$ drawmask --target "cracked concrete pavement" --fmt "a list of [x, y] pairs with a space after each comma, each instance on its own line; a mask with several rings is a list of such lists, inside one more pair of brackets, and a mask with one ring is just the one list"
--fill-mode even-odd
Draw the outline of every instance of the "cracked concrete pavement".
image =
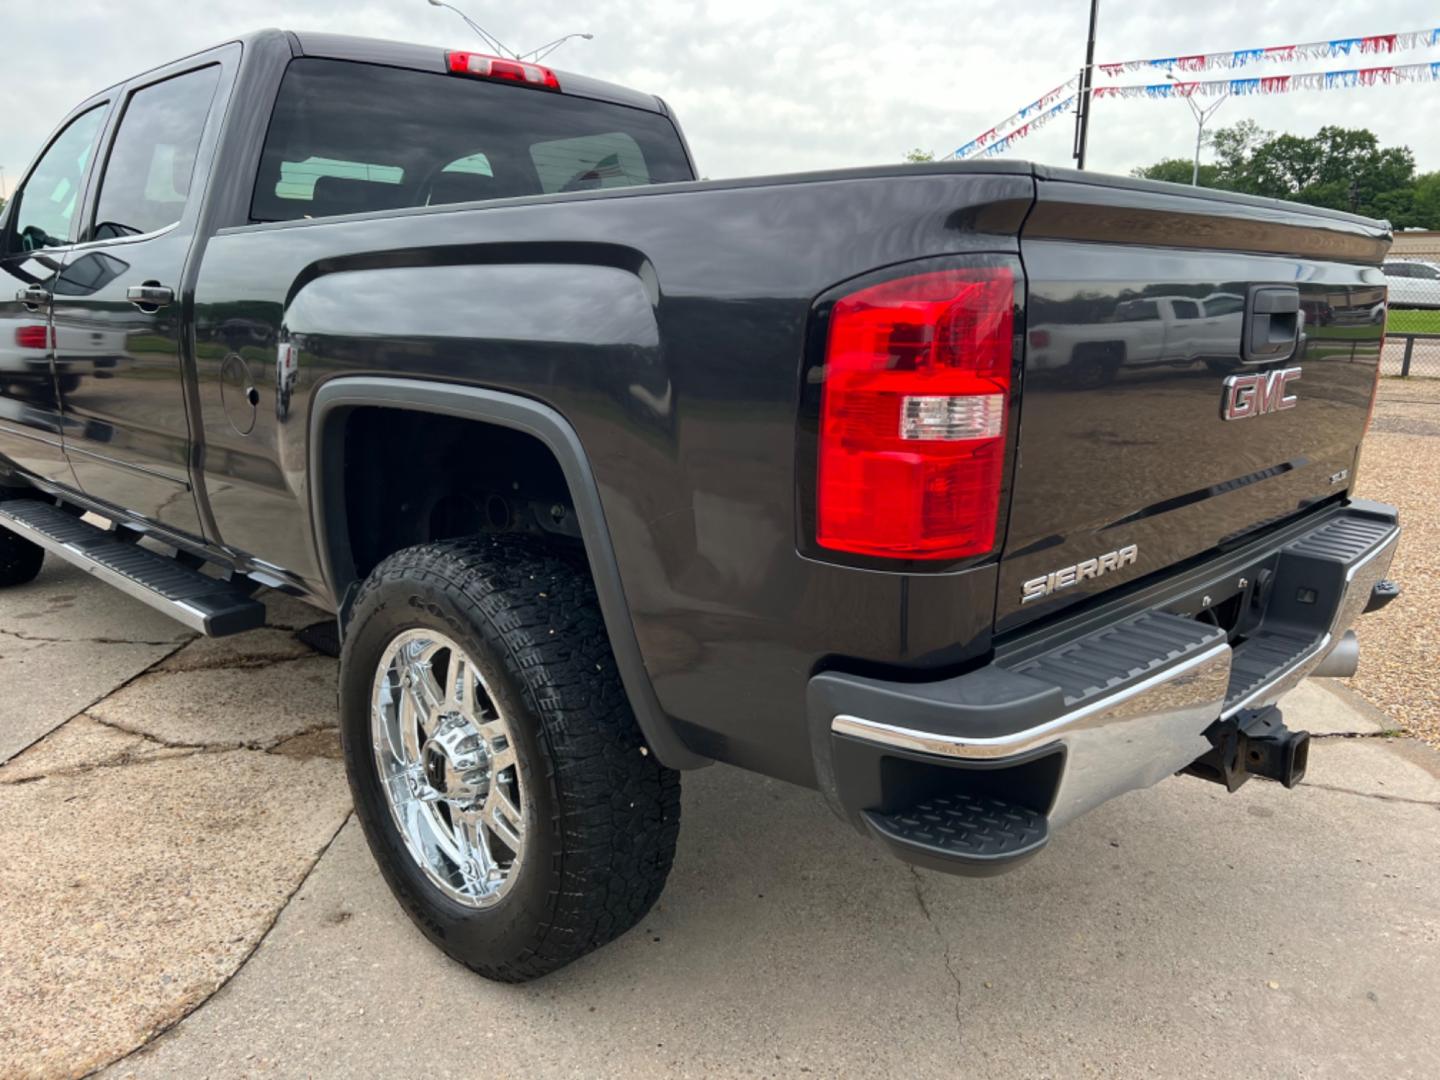
[[[1257, 780], [1234, 796], [1195, 780], [1173, 780], [1113, 802], [1062, 831], [1041, 857], [1003, 878], [966, 881], [908, 869], [853, 835], [810, 793], [722, 767], [687, 775], [680, 854], [661, 904], [633, 933], [560, 973], [522, 988], [489, 984], [442, 957], [411, 927], [384, 887], [349, 811], [333, 726], [333, 666], [293, 637], [316, 613], [284, 598], [271, 599], [271, 629], [224, 641], [198, 641], [85, 578], [49, 569], [36, 585], [0, 594], [0, 626], [46, 641], [0, 636], [0, 663], [57, 647], [69, 664], [99, 666], [112, 638], [138, 651], [96, 676], [76, 672], [63, 709], [45, 694], [14, 691], [0, 727], [0, 881], [0, 1076], [103, 1075], [107, 1077], [431, 1075], [587, 1076], [672, 1075], [1064, 1076], [1087, 1075], [1435, 1076], [1440, 1067], [1433, 1003], [1440, 993], [1440, 754], [1385, 732], [1390, 722], [1346, 689], [1307, 683], [1286, 704], [1316, 735], [1309, 779], [1293, 793]], [[27, 661], [10, 686], [45, 686]]]

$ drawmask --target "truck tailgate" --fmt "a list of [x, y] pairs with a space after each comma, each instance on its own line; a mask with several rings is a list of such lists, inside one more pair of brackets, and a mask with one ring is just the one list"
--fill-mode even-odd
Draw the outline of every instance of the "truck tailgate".
[[1038, 170], [1037, 202], [1021, 234], [1028, 289], [1022, 407], [1010, 513], [998, 588], [997, 631], [1003, 632], [1130, 580], [1136, 580], [1240, 540], [1349, 490], [1372, 399], [1383, 329], [1384, 280], [1378, 269], [1390, 235], [1381, 224], [1333, 212], [1161, 185]]

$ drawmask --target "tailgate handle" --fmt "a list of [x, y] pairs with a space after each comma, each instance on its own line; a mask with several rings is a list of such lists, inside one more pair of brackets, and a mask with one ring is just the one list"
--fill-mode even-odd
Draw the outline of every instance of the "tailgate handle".
[[1247, 300], [1242, 345], [1242, 356], [1245, 361], [1264, 361], [1285, 359], [1294, 352], [1298, 343], [1300, 330], [1300, 308], [1298, 288], [1292, 285], [1258, 285], [1250, 288]]

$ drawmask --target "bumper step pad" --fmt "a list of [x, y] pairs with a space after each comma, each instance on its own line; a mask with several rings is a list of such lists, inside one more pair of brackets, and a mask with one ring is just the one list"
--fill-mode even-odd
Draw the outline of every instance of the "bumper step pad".
[[1210, 649], [1225, 638], [1225, 632], [1214, 626], [1160, 611], [1149, 611], [1132, 617], [1014, 667], [1014, 672], [1055, 684], [1064, 691], [1066, 707], [1075, 707], [1125, 684]]
[[256, 628], [264, 624], [265, 608], [242, 586], [210, 576], [90, 523], [52, 503], [28, 499], [0, 500], [0, 525], [165, 613], [194, 630], [209, 636], [223, 636]]
[[933, 796], [904, 811], [890, 814], [869, 810], [862, 815], [868, 826], [883, 839], [901, 850], [908, 861], [932, 861], [953, 873], [957, 862], [980, 867], [990, 863], [996, 872], [1039, 850], [1049, 840], [1049, 827], [1045, 814], [991, 797], [962, 794]]
[[1286, 670], [1319, 646], [1322, 634], [1290, 631], [1262, 631], [1236, 647], [1232, 655], [1231, 672], [1225, 706], [1227, 710], [1237, 706], [1272, 679], [1277, 671]]

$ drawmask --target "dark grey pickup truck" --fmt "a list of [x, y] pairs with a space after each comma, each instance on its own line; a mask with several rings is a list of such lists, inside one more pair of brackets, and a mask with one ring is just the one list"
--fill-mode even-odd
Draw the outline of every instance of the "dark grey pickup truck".
[[434, 943], [488, 977], [518, 981], [545, 973], [625, 932], [655, 903], [671, 864], [679, 826], [680, 771], [720, 761], [815, 789], [857, 830], [905, 861], [955, 873], [994, 873], [1036, 854], [1057, 827], [1110, 797], [1185, 771], [1235, 788], [1253, 774], [1293, 785], [1304, 775], [1307, 741], [1273, 705], [1305, 676], [1353, 671], [1355, 618], [1397, 595], [1385, 576], [1400, 531], [1394, 509], [1350, 498], [1377, 380], [1388, 226], [1325, 210], [1006, 162], [952, 163], [701, 183], [672, 114], [656, 97], [499, 57], [339, 37], [266, 30], [96, 93], [62, 122], [0, 220], [0, 580], [29, 581], [47, 551], [215, 636], [261, 625], [261, 586], [308, 598], [339, 620], [341, 733], [357, 812], [389, 886]]

